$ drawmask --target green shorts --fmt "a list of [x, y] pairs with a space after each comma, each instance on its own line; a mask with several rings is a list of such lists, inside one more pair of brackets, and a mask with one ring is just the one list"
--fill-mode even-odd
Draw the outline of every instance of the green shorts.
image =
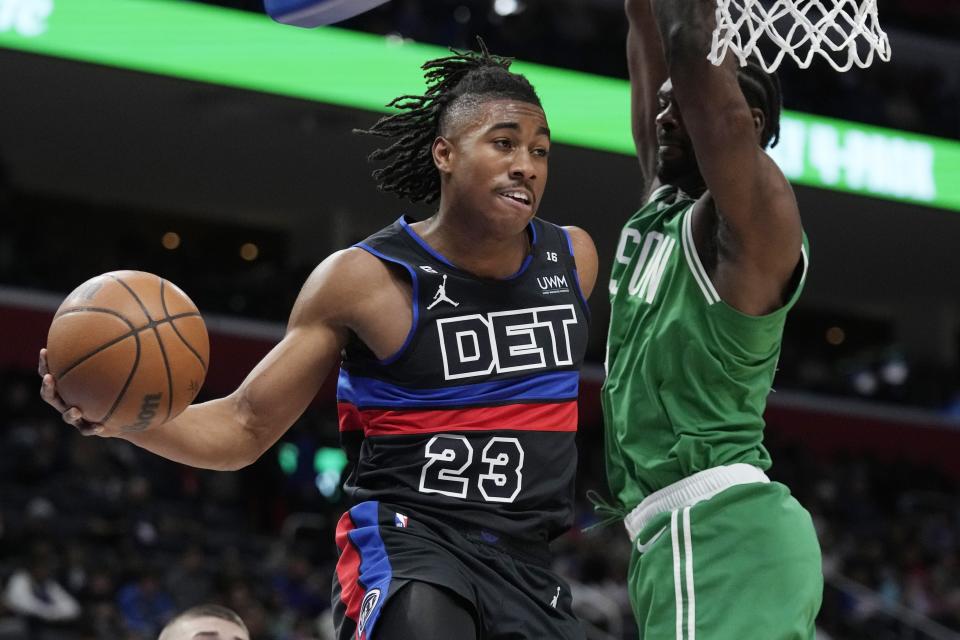
[[639, 638], [646, 640], [812, 640], [815, 636], [815, 619], [821, 605], [823, 582], [820, 549], [810, 515], [792, 496], [786, 486], [774, 482], [737, 485], [692, 506], [658, 514], [643, 527], [635, 542], [628, 577], [631, 603], [638, 622]]

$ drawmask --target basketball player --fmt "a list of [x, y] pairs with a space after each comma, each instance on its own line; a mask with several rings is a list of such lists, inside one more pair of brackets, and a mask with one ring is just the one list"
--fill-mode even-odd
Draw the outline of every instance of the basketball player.
[[535, 217], [547, 181], [550, 132], [536, 92], [523, 76], [508, 72], [509, 61], [482, 51], [433, 60], [424, 65], [429, 86], [424, 96], [405, 96], [392, 102], [400, 111], [380, 120], [367, 133], [396, 140], [371, 156], [386, 163], [373, 173], [381, 188], [416, 201], [440, 201], [436, 214], [420, 223], [404, 217], [357, 245], [328, 257], [310, 276], [293, 308], [286, 335], [231, 396], [193, 406], [162, 427], [138, 433], [107, 433], [102, 426], [84, 423], [78, 409], [64, 406], [49, 375], [43, 377], [42, 395], [82, 431], [122, 437], [169, 459], [197, 467], [235, 470], [251, 463], [272, 446], [305, 409], [343, 353], [338, 388], [341, 435], [353, 466], [344, 488], [357, 505], [344, 514], [335, 534], [340, 556], [334, 583], [334, 611], [340, 639], [583, 638], [583, 631], [572, 613], [569, 587], [550, 570], [548, 543], [571, 525], [576, 449], [578, 370], [587, 344], [588, 296], [596, 277], [597, 257], [591, 238], [580, 229], [558, 227]]
[[250, 640], [249, 631], [240, 616], [229, 608], [213, 604], [206, 604], [190, 608], [178, 615], [166, 625], [159, 635], [158, 640]]
[[716, 7], [705, 0], [627, 0], [629, 69], [632, 89], [632, 124], [645, 193], [644, 206], [627, 221], [619, 241], [609, 286], [612, 311], [603, 397], [609, 485], [621, 507], [633, 548], [627, 583], [642, 638], [658, 639], [779, 640], [812, 638], [822, 590], [820, 551], [810, 516], [782, 484], [769, 482], [764, 472], [772, 463], [762, 443], [763, 413], [776, 368], [785, 317], [800, 295], [807, 267], [807, 252], [796, 200], [789, 183], [763, 149], [778, 139], [781, 102], [779, 82], [754, 63], [739, 69], [731, 57], [719, 68], [706, 61]]

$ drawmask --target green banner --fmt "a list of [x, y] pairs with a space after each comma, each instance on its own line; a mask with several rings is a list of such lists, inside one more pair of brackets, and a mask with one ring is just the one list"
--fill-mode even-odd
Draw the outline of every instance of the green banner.
[[784, 112], [781, 123], [781, 143], [770, 152], [787, 177], [795, 183], [862, 194], [880, 198], [919, 203], [960, 211], [960, 143], [953, 141], [793, 112]]
[[[445, 49], [328, 27], [308, 30], [277, 24], [265, 16], [175, 0], [0, 0], [0, 47], [383, 112], [385, 102], [397, 95], [422, 92], [423, 82], [419, 66], [428, 59], [444, 55]], [[772, 155], [794, 183], [960, 210], [960, 143], [792, 112], [784, 112], [782, 141]], [[529, 77], [541, 95], [555, 141], [616, 153], [633, 154], [629, 123], [629, 89], [626, 81], [519, 62], [513, 68]]]

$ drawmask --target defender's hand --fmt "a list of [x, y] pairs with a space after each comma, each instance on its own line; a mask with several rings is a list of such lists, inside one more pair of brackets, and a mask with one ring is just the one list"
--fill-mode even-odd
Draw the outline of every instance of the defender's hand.
[[40, 394], [43, 400], [60, 412], [64, 421], [73, 426], [83, 435], [109, 435], [104, 432], [104, 425], [88, 421], [84, 418], [80, 409], [76, 407], [69, 407], [57, 392], [55, 379], [49, 372], [46, 355], [47, 351], [44, 347], [40, 351], [38, 372], [42, 379]]

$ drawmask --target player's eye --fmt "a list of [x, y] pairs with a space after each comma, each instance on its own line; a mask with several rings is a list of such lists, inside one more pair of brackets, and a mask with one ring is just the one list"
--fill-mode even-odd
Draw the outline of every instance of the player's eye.
[[498, 148], [503, 149], [509, 149], [513, 147], [512, 141], [508, 139], [501, 138], [496, 140], [492, 143]]

